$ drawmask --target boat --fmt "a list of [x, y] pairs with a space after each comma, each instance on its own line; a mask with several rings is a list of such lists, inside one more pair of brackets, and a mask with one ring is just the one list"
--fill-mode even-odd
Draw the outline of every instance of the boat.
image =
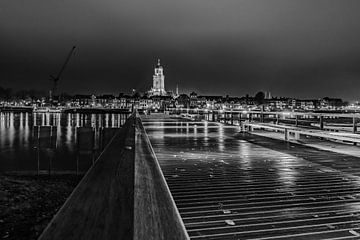
[[60, 113], [64, 110], [62, 108], [50, 107], [36, 107], [38, 108], [34, 108], [33, 112], [36, 113]]

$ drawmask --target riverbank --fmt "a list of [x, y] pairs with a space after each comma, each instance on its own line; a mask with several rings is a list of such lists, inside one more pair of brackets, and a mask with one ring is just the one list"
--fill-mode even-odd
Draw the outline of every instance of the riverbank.
[[6, 239], [29, 240], [37, 238], [50, 221], [59, 208], [63, 205], [67, 198], [83, 176], [77, 176], [72, 172], [59, 172], [49, 176], [45, 173], [38, 176], [31, 172], [8, 172], [6, 173], [0, 173], [0, 239]]
[[110, 108], [66, 108], [68, 109], [63, 109], [63, 112], [66, 113], [70, 113], [89, 114], [103, 114], [107, 113], [120, 114], [129, 114], [132, 112], [128, 109], [124, 109]]

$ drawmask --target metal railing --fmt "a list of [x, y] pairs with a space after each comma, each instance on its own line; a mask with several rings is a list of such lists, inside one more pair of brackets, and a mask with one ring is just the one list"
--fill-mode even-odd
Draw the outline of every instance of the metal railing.
[[233, 125], [241, 125], [241, 122], [246, 121], [252, 121], [264, 123], [265, 122], [270, 123], [291, 125], [323, 130], [332, 130], [337, 131], [339, 130], [356, 133], [359, 125], [360, 113], [327, 113], [305, 112], [293, 112], [287, 111], [279, 112], [261, 111], [231, 110], [197, 109], [175, 108], [173, 109], [168, 109], [170, 114], [175, 114], [196, 119], [201, 119], [210, 121], [227, 123]]

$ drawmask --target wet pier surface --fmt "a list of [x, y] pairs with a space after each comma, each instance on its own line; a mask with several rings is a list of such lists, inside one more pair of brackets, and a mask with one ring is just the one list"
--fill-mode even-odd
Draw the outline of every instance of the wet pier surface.
[[238, 127], [226, 126], [218, 123], [192, 122], [183, 119], [165, 118], [157, 117], [144, 117], [142, 120], [175, 201], [191, 239], [360, 239], [360, 158], [328, 152], [253, 135], [239, 133]]

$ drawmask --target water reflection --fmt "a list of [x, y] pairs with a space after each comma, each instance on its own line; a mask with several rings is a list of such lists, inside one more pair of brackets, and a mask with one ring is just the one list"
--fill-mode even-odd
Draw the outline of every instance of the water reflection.
[[[76, 127], [94, 127], [96, 132], [103, 127], [116, 128], [122, 126], [126, 120], [127, 114], [75, 114], [53, 113], [26, 113], [0, 112], [0, 171], [17, 170], [34, 170], [34, 161], [35, 157], [34, 148], [34, 126], [51, 126], [55, 127], [57, 148], [55, 154], [55, 158], [59, 161], [54, 165], [60, 170], [72, 170], [73, 162], [75, 158], [76, 142]], [[95, 135], [99, 137], [100, 134]]]
[[13, 147], [14, 140], [15, 138], [15, 134], [14, 119], [14, 115], [12, 112], [9, 116], [9, 126], [8, 130], [9, 128], [8, 134], [9, 144], [9, 148], [12, 149]]

